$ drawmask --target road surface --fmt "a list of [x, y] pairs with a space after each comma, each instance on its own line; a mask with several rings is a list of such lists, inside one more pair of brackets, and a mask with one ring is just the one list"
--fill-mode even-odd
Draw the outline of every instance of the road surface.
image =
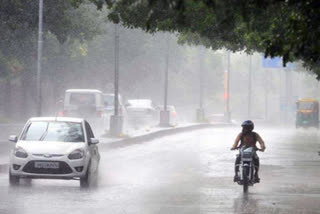
[[260, 126], [258, 131], [266, 142], [266, 152], [259, 153], [261, 165], [261, 183], [249, 189], [249, 194], [242, 193], [242, 186], [233, 183], [233, 166], [236, 153], [229, 150], [235, 137], [240, 129], [228, 128], [216, 128], [193, 131], [121, 148], [101, 150], [101, 162], [98, 187], [87, 190], [80, 190], [78, 181], [40, 180], [33, 180], [31, 184], [24, 182], [18, 187], [9, 187], [7, 173], [0, 173], [0, 213], [20, 214], [51, 213], [93, 214], [98, 213], [122, 214], [131, 213], [147, 214], [152, 213], [174, 214], [230, 213], [288, 213], [293, 214], [304, 213], [320, 213], [320, 158], [318, 154], [320, 139], [320, 133], [315, 130], [289, 130], [281, 129], [275, 130], [267, 129], [263, 130]]

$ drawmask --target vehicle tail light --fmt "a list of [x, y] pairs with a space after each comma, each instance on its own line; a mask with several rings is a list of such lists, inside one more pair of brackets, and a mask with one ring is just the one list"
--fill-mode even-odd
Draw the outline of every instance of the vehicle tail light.
[[58, 114], [56, 114], [60, 117], [64, 116], [64, 112], [62, 111], [58, 111]]
[[176, 116], [176, 112], [172, 112], [171, 114], [174, 118]]
[[98, 117], [102, 117], [102, 111], [97, 111], [97, 115]]

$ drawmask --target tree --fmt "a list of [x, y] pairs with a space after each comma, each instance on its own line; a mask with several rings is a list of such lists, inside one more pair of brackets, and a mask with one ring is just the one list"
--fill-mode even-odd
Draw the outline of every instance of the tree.
[[[283, 57], [283, 65], [290, 61], [302, 60], [305, 67], [311, 70], [318, 75], [318, 80], [320, 77], [320, 43], [319, 39], [320, 33], [320, 2], [317, 0], [308, 0], [304, 1], [294, 0], [254, 0], [250, 1], [242, 0], [238, 1], [230, 0], [120, 0], [116, 1], [108, 0], [92, 0], [100, 9], [105, 2], [110, 10], [109, 18], [114, 22], [122, 22], [125, 26], [133, 28], [141, 28], [149, 32], [164, 31], [176, 31], [180, 33], [182, 42], [189, 42], [195, 44], [203, 44], [214, 49], [219, 49], [224, 47], [234, 51], [245, 50], [249, 52], [256, 51], [262, 51], [267, 56], [273, 57], [278, 56]], [[82, 3], [83, 0], [69, 0], [76, 6]]]
[[[22, 99], [26, 102], [22, 102], [27, 110], [30, 99], [34, 99], [35, 88], [33, 83], [36, 73], [37, 51], [38, 21], [38, 17], [39, 1], [31, 0], [2, 0], [0, 7], [0, 80], [5, 79], [7, 85], [10, 86], [10, 81], [18, 76], [21, 81], [22, 87]], [[54, 83], [65, 69], [60, 66], [55, 65], [65, 65], [72, 57], [71, 53], [82, 52], [82, 55], [78, 58], [83, 57], [84, 49], [86, 42], [95, 36], [102, 33], [101, 26], [105, 19], [96, 17], [101, 17], [102, 12], [96, 10], [94, 5], [90, 3], [83, 3], [80, 7], [76, 9], [71, 6], [70, 2], [62, 0], [48, 1], [44, 1], [43, 15], [44, 51], [42, 60], [44, 69], [42, 79], [50, 74]], [[75, 44], [80, 44], [81, 48], [75, 47]], [[8, 95], [6, 94], [6, 98], [10, 99]], [[24, 113], [28, 111], [28, 110], [22, 112]]]

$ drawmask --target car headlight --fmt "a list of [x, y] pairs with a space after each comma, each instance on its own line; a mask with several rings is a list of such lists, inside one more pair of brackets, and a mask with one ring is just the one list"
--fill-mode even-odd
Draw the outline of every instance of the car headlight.
[[84, 151], [80, 149], [78, 149], [74, 151], [68, 155], [68, 158], [71, 160], [78, 159], [82, 159], [84, 156]]
[[15, 147], [14, 154], [15, 156], [21, 158], [27, 158], [28, 156], [27, 152], [22, 148], [21, 147], [17, 147], [16, 149]]

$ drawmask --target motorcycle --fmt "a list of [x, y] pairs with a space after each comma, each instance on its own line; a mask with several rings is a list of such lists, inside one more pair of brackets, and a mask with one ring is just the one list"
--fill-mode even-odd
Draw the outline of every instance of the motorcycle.
[[255, 164], [253, 160], [256, 151], [261, 151], [261, 150], [254, 147], [244, 147], [240, 148], [236, 148], [240, 150], [240, 156], [241, 160], [239, 168], [239, 173], [240, 179], [236, 182], [240, 185], [243, 185], [243, 190], [245, 193], [249, 191], [248, 190], [249, 186], [253, 186], [257, 182], [254, 178]]

